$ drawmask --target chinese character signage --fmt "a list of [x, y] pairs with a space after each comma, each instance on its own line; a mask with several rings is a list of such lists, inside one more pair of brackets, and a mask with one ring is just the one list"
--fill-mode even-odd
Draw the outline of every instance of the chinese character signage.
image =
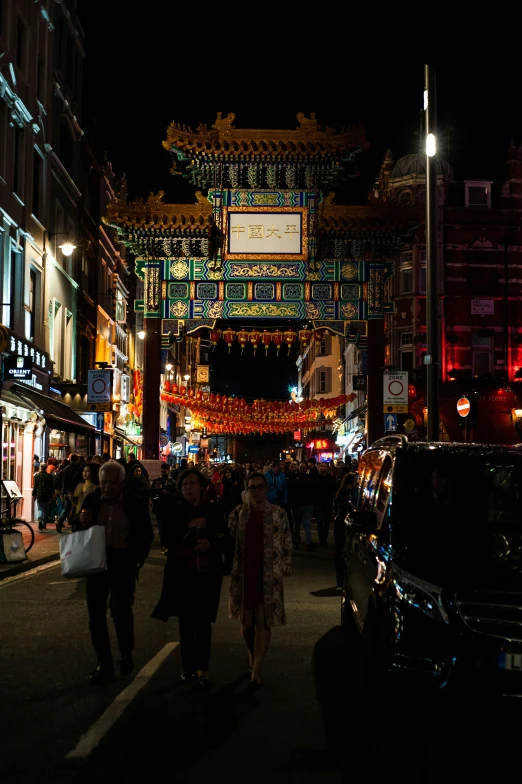
[[32, 373], [32, 363], [30, 358], [22, 356], [12, 356], [10, 357], [6, 357], [3, 364], [4, 370], [4, 377], [6, 380], [11, 379], [21, 380], [30, 378]]
[[276, 209], [269, 207], [236, 207], [226, 209], [226, 237], [225, 258], [246, 260], [267, 259], [306, 260], [308, 255], [307, 248], [307, 207], [293, 207]]

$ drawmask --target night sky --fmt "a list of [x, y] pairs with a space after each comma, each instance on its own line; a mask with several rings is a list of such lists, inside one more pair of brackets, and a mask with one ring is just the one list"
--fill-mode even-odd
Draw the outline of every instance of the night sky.
[[[193, 204], [195, 189], [179, 177], [170, 175], [171, 155], [160, 145], [172, 120], [194, 127], [200, 122], [212, 125], [218, 111], [236, 114], [236, 128], [296, 128], [296, 113], [314, 111], [320, 124], [342, 126], [360, 122], [366, 127], [371, 149], [360, 157], [361, 175], [337, 189], [337, 203], [364, 203], [373, 185], [386, 149], [391, 148], [395, 159], [420, 150], [419, 134], [423, 87], [423, 62], [428, 61], [437, 73], [439, 149], [452, 166], [457, 180], [468, 178], [502, 179], [510, 136], [522, 145], [522, 61], [519, 43], [522, 15], [520, 9], [497, 21], [493, 13], [481, 25], [447, 16], [450, 4], [422, 4], [415, 7], [441, 21], [427, 28], [401, 8], [402, 18], [355, 17], [345, 10], [344, 23], [333, 5], [316, 7], [316, 15], [302, 22], [297, 10], [280, 12], [269, 26], [263, 16], [250, 16], [231, 6], [194, 6], [153, 2], [138, 5], [116, 0], [103, 3], [79, 0], [78, 8], [86, 36], [83, 126], [89, 129], [94, 121], [98, 152], [106, 151], [116, 173], [126, 172], [130, 198], [147, 197], [150, 191], [165, 190], [165, 201]], [[285, 347], [278, 359], [262, 360], [260, 347], [255, 362], [240, 361], [238, 345], [229, 354], [221, 345], [215, 355], [216, 373], [245, 396], [255, 374], [261, 396], [272, 397], [285, 396], [288, 383], [298, 378], [294, 362], [284, 361]]]

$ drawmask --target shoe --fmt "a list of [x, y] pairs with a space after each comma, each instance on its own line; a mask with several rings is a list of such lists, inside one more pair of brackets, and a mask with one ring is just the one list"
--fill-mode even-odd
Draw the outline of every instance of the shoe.
[[306, 549], [310, 551], [316, 549], [317, 545], [313, 542], [309, 542], [306, 546]]
[[248, 690], [254, 691], [259, 690], [262, 686], [262, 681], [263, 680], [259, 679], [256, 681], [250, 681], [248, 685]]
[[38, 529], [41, 530], [43, 529], [43, 524], [41, 520], [39, 521], [38, 522]]
[[210, 687], [210, 678], [207, 676], [197, 676], [199, 690], [203, 691], [207, 691]]
[[180, 678], [183, 683], [188, 683], [192, 682], [195, 678], [196, 677], [195, 673], [192, 673], [182, 672]]
[[91, 685], [105, 685], [114, 681], [114, 675], [112, 669], [105, 667], [99, 666], [90, 674], [90, 681]]
[[122, 676], [128, 676], [133, 672], [134, 668], [134, 664], [133, 659], [131, 653], [122, 653], [121, 658], [118, 663], [119, 671]]
[[57, 523], [56, 524], [56, 529], [58, 533], [61, 533], [63, 529], [63, 524]]

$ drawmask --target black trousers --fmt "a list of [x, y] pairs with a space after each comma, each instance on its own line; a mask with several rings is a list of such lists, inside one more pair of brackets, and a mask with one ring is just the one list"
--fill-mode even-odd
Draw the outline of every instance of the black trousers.
[[209, 669], [210, 652], [212, 635], [212, 624], [210, 620], [198, 618], [191, 614], [179, 614], [180, 649], [183, 671], [188, 674], [196, 672], [197, 670], [206, 671]]
[[86, 580], [86, 595], [91, 639], [100, 665], [104, 667], [112, 667], [112, 658], [107, 620], [107, 599], [108, 601], [115, 628], [120, 653], [131, 653], [134, 647], [134, 623], [132, 607], [134, 600], [136, 577], [136, 566], [131, 553], [127, 550], [116, 550], [108, 553], [107, 558], [108, 568], [106, 572], [88, 576]]

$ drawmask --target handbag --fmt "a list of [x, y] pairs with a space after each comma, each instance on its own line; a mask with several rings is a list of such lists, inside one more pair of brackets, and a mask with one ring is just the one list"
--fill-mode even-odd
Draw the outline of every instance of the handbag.
[[89, 528], [80, 530], [61, 536], [60, 544], [61, 573], [63, 577], [70, 578], [84, 577], [102, 572], [107, 570], [105, 535], [105, 528], [99, 525], [95, 525]]
[[1, 547], [1, 554], [0, 561], [9, 562], [21, 562], [27, 560], [22, 535], [20, 531], [14, 531], [11, 533], [6, 533], [2, 534]]

